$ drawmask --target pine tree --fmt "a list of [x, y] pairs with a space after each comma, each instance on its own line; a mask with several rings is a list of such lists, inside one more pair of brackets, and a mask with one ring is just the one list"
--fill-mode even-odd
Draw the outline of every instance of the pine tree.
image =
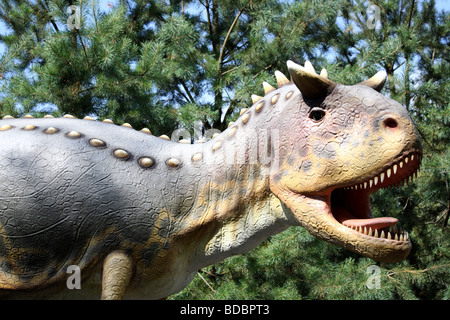
[[[0, 116], [51, 113], [58, 115], [69, 113], [79, 117], [89, 115], [101, 119], [110, 118], [119, 123], [129, 122], [136, 128], [149, 127], [154, 134], [170, 134], [176, 128], [186, 128], [193, 134], [199, 123], [202, 130], [213, 128], [223, 131], [238, 115], [240, 110], [251, 105], [251, 94], [263, 95], [262, 81], [276, 85], [273, 74], [276, 69], [287, 74], [285, 61], [289, 59], [299, 62], [310, 59], [317, 66], [326, 67], [333, 81], [349, 84], [358, 83], [383, 68], [388, 74], [388, 82], [383, 92], [405, 105], [413, 117], [424, 143], [424, 157], [421, 174], [414, 182], [401, 189], [380, 190], [371, 198], [374, 215], [397, 217], [405, 228], [411, 231], [414, 249], [406, 261], [395, 265], [382, 265], [314, 238], [301, 228], [292, 228], [268, 239], [254, 250], [201, 270], [191, 285], [171, 298], [232, 299], [450, 299], [450, 256], [448, 223], [450, 204], [449, 173], [450, 159], [449, 38], [450, 22], [448, 12], [437, 12], [434, 0], [415, 1], [411, 0], [366, 1], [354, 0], [325, 1], [156, 0], [150, 1], [112, 0], [103, 8], [98, 1], [61, 1], [0, 0], [0, 20], [4, 27], [0, 34], [4, 49], [0, 57]], [[380, 267], [381, 289], [367, 288], [368, 266]], [[78, 7], [81, 14], [78, 29], [73, 14]]]
[[77, 116], [92, 115], [102, 118], [109, 117], [119, 122], [129, 122], [137, 126], [148, 126], [157, 133], [168, 133], [179, 125], [191, 130], [196, 120], [201, 120], [204, 129], [215, 128], [223, 131], [229, 122], [238, 116], [240, 109], [251, 105], [251, 93], [262, 93], [261, 82], [277, 69], [286, 72], [285, 61], [289, 59], [301, 60], [313, 56], [320, 39], [326, 37], [321, 28], [337, 13], [337, 4], [311, 3], [296, 3], [288, 4], [276, 1], [172, 1], [169, 6], [163, 1], [121, 1], [108, 11], [101, 10], [96, 2], [73, 1], [68, 3], [81, 9], [81, 28], [68, 28], [67, 21], [71, 18], [66, 1], [2, 1], [0, 18], [12, 32], [1, 37], [8, 49], [3, 58], [2, 73], [9, 76], [3, 84], [6, 94], [2, 101], [3, 113], [25, 113], [41, 111], [73, 114]]
[[[329, 45], [335, 53], [327, 68], [333, 79], [343, 83], [357, 83], [383, 68], [388, 74], [388, 84], [383, 92], [405, 105], [412, 115], [424, 143], [424, 159], [420, 177], [404, 188], [381, 190], [372, 196], [371, 203], [375, 216], [396, 216], [406, 230], [410, 230], [414, 240], [412, 253], [404, 262], [393, 265], [381, 265], [315, 239], [304, 231], [293, 228], [268, 240], [256, 249], [243, 256], [233, 257], [212, 267], [205, 268], [189, 287], [173, 298], [205, 297], [212, 299], [386, 299], [448, 299], [450, 295], [450, 256], [448, 220], [450, 205], [450, 182], [448, 171], [450, 158], [449, 133], [449, 62], [448, 49], [449, 25], [448, 12], [437, 12], [434, 1], [381, 1], [369, 3], [364, 1], [347, 1], [335, 23], [336, 28], [328, 28]], [[369, 266], [378, 266], [380, 283], [379, 289], [367, 288]], [[197, 296], [199, 291], [207, 294]]]

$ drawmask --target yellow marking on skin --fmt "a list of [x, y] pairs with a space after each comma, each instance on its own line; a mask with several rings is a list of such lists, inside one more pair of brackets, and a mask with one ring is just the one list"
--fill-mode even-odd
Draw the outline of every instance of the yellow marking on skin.
[[166, 164], [171, 167], [178, 167], [181, 163], [181, 161], [179, 159], [175, 158], [171, 158], [166, 161]]
[[272, 104], [276, 104], [276, 102], [277, 102], [279, 97], [279, 93], [277, 94], [275, 94], [271, 99]]
[[235, 126], [233, 127], [228, 130], [228, 134], [227, 134], [229, 138], [232, 138], [235, 134], [237, 130], [237, 127]]
[[249, 112], [245, 114], [242, 116], [242, 121], [245, 125], [247, 123], [250, 117], [250, 113]]
[[294, 91], [289, 91], [286, 95], [286, 99], [288, 99], [292, 96], [293, 92]]
[[[342, 186], [356, 181], [363, 181], [371, 178], [380, 171], [379, 160], [381, 155], [386, 159], [392, 159], [399, 153], [395, 141], [387, 142], [388, 136], [372, 132], [369, 137], [364, 137], [365, 128], [359, 125], [355, 125], [350, 128], [342, 131], [328, 139], [320, 136], [310, 136], [308, 142], [308, 151], [303, 157], [295, 151], [284, 157], [277, 172], [291, 173], [282, 175], [279, 183], [286, 186], [299, 193], [317, 193], [332, 187]], [[322, 153], [317, 153], [320, 146], [322, 147]], [[292, 168], [299, 168], [293, 171]], [[398, 148], [402, 148], [399, 143]]]
[[23, 130], [30, 131], [34, 130], [37, 128], [33, 125], [26, 125], [23, 129]]
[[[34, 275], [31, 279], [25, 282], [19, 278], [24, 275], [21, 271], [21, 268], [18, 264], [18, 257], [28, 254], [33, 254], [44, 255], [41, 248], [24, 248], [16, 247], [11, 243], [7, 234], [2, 225], [0, 225], [0, 234], [2, 238], [2, 242], [4, 247], [4, 252], [7, 252], [7, 256], [0, 257], [0, 262], [4, 261], [12, 269], [8, 271], [0, 269], [0, 289], [30, 289], [40, 285], [49, 281], [46, 271]], [[51, 253], [47, 253], [48, 256]]]
[[201, 153], [197, 153], [192, 156], [192, 161], [194, 162], [198, 162], [202, 160], [203, 158], [203, 154]]
[[76, 131], [70, 131], [67, 135], [67, 137], [72, 138], [74, 139], [79, 138], [81, 137], [81, 133], [80, 133]]
[[149, 168], [153, 166], [154, 165], [154, 161], [150, 158], [148, 157], [144, 157], [140, 159], [139, 158], [139, 163], [142, 167], [147, 168]]
[[215, 142], [212, 148], [213, 151], [216, 151], [221, 148], [222, 144], [222, 141], [218, 140], [220, 141]]
[[[268, 168], [264, 169], [260, 166], [255, 170], [256, 165], [252, 165], [253, 171], [249, 169], [242, 173], [238, 182], [232, 178], [227, 178], [222, 182], [215, 182], [211, 181], [202, 186], [192, 206], [192, 212], [196, 212], [190, 216], [190, 220], [184, 222], [186, 225], [181, 228], [184, 232], [189, 232], [197, 228], [201, 225], [206, 225], [214, 221], [232, 220], [236, 218], [241, 214], [244, 207], [251, 207], [257, 205], [256, 203], [268, 197], [268, 183], [267, 179], [260, 179], [261, 175], [268, 174], [259, 172], [262, 170], [268, 170]], [[241, 199], [251, 199], [245, 202]]]
[[139, 131], [152, 135], [150, 134], [152, 134], [150, 130], [148, 128], [144, 128]]
[[59, 130], [58, 129], [53, 127], [51, 127], [47, 128], [44, 132], [47, 134], [53, 134], [59, 132]]
[[116, 157], [120, 159], [125, 159], [129, 158], [130, 154], [125, 150], [121, 149], [115, 149], [117, 150], [113, 150], [115, 151], [113, 152]]
[[10, 125], [4, 125], [0, 127], [0, 131], [6, 131], [12, 129], [10, 128], [14, 128]]
[[264, 104], [262, 101], [259, 103], [258, 104], [255, 108], [256, 112], [260, 112], [261, 111]]
[[89, 140], [90, 145], [96, 147], [104, 147], [106, 146], [106, 142], [100, 139], [94, 138]]

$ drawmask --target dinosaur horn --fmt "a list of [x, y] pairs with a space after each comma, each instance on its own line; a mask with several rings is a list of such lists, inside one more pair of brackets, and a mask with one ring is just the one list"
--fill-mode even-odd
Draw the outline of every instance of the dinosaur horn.
[[265, 95], [275, 90], [275, 88], [268, 83], [264, 81], [263, 83], [263, 87], [265, 92]]
[[278, 88], [279, 88], [290, 83], [289, 79], [281, 72], [277, 70], [276, 69], [275, 74]]
[[[314, 99], [318, 98], [322, 98], [328, 95], [336, 87], [336, 83], [330, 80], [326, 77], [317, 74], [309, 61], [305, 61], [305, 68], [289, 60], [287, 62], [287, 66], [290, 73], [295, 84], [301, 92], [304, 98]], [[321, 73], [323, 75], [325, 74], [322, 71]]]
[[384, 85], [386, 81], [387, 75], [385, 71], [379, 71], [379, 72], [374, 75], [374, 76], [367, 80], [359, 83], [359, 85], [365, 85], [370, 87], [379, 92], [380, 92]]
[[251, 96], [253, 104], [254, 103], [255, 103], [261, 99], [263, 98], [263, 97], [253, 94]]

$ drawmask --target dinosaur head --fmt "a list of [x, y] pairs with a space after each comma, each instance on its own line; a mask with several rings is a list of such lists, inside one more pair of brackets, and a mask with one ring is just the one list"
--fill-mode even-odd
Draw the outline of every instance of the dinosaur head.
[[304, 67], [289, 61], [287, 66], [295, 85], [291, 85], [294, 92], [281, 113], [277, 126], [279, 142], [272, 147], [279, 161], [273, 161], [270, 174], [270, 188], [301, 224], [313, 235], [378, 261], [395, 262], [406, 258], [412, 246], [408, 234], [397, 227], [397, 219], [390, 217], [372, 217], [369, 196], [381, 188], [405, 183], [418, 171], [421, 158], [421, 144], [411, 119], [404, 107], [395, 101], [379, 93], [386, 79], [385, 72], [380, 72], [370, 79], [352, 87], [338, 84], [328, 79], [325, 70], [318, 75], [308, 61]]

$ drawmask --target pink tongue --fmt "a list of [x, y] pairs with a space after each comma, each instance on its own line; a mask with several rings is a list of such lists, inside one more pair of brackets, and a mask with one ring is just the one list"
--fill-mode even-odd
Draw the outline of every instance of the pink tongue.
[[348, 227], [360, 227], [358, 226], [370, 228], [368, 227], [370, 227], [374, 230], [375, 229], [380, 229], [391, 226], [397, 224], [398, 220], [398, 219], [391, 217], [379, 217], [381, 218], [359, 219], [351, 219], [340, 221], [342, 224]]

